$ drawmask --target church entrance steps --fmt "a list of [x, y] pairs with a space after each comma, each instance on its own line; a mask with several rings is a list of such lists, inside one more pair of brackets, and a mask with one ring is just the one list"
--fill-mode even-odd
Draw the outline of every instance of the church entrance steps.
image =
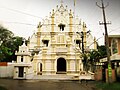
[[60, 75], [36, 75], [32, 78], [35, 79], [48, 80], [72, 80], [74, 76], [72, 75], [58, 74]]
[[61, 72], [63, 71], [59, 72], [61, 71], [55, 73], [58, 74], [66, 74], [66, 72]]

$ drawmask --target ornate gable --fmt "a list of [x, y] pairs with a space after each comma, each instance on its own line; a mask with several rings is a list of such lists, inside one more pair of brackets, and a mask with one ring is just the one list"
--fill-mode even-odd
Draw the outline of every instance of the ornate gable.
[[66, 7], [66, 9], [63, 5], [62, 3], [58, 9], [58, 5], [57, 8], [57, 10], [55, 12], [55, 24], [58, 26], [60, 24], [68, 25], [69, 23], [69, 13], [67, 9], [67, 5]]

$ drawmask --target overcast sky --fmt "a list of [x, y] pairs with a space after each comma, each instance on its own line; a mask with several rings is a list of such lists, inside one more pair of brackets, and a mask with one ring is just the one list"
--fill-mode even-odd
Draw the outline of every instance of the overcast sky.
[[[47, 16], [49, 16], [49, 13], [53, 10], [51, 9], [56, 9], [57, 4], [58, 5], [60, 6], [61, 0], [0, 0], [0, 24], [12, 31], [15, 35], [22, 36], [26, 38], [28, 38], [34, 32], [38, 29], [36, 28], [39, 22]], [[103, 25], [99, 25], [99, 21], [103, 21], [102, 16], [102, 10], [98, 7], [96, 5], [96, 1], [101, 7], [101, 0], [76, 0], [75, 13], [76, 16], [79, 16], [80, 19], [85, 22], [87, 26], [87, 30], [91, 30], [92, 35], [96, 37], [97, 39], [100, 38], [99, 41], [98, 39], [99, 44], [104, 44], [104, 39], [99, 37], [103, 37], [104, 29]], [[104, 0], [104, 4], [107, 5], [107, 2], [109, 2], [109, 6], [105, 8], [107, 19], [107, 21], [111, 21], [111, 23], [112, 24], [108, 25], [108, 30], [109, 34], [119, 34], [120, 36], [120, 0]], [[68, 8], [68, 9], [72, 9], [74, 12], [74, 0], [63, 0], [63, 5], [66, 6], [67, 4]], [[32, 15], [34, 16], [31, 16]]]

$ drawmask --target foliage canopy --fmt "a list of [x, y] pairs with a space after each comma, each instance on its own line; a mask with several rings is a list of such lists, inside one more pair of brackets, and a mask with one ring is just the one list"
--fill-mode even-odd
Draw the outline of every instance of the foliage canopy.
[[17, 48], [22, 44], [22, 40], [23, 38], [18, 36], [14, 36], [14, 34], [12, 32], [1, 26], [0, 27], [0, 61], [5, 62], [9, 62], [13, 60], [16, 60], [15, 51], [19, 49]]

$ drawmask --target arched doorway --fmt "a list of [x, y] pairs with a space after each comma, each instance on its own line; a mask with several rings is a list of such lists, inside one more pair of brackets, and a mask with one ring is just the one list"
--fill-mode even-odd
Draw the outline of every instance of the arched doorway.
[[59, 58], [57, 61], [57, 73], [66, 73], [66, 60], [63, 58]]

